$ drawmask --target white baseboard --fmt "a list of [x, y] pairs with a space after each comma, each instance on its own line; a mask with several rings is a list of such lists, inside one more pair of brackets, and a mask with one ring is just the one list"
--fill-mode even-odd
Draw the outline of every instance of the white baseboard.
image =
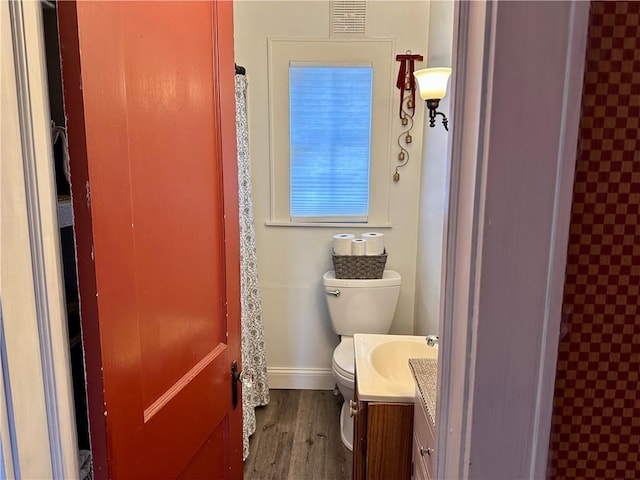
[[272, 368], [267, 368], [268, 380], [270, 389], [289, 389], [312, 390], [333, 390], [336, 385], [332, 370], [324, 368], [288, 368], [274, 367]]

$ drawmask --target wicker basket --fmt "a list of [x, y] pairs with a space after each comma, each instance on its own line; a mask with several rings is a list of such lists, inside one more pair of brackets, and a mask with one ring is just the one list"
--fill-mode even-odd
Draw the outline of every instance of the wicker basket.
[[336, 279], [381, 279], [383, 275], [387, 258], [387, 251], [380, 255], [343, 256], [332, 254], [333, 261]]

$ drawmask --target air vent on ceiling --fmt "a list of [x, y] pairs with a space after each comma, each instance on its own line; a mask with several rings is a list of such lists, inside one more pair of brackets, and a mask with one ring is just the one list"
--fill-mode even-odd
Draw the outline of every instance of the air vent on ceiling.
[[334, 0], [332, 3], [332, 33], [337, 34], [364, 34], [366, 23], [366, 0]]

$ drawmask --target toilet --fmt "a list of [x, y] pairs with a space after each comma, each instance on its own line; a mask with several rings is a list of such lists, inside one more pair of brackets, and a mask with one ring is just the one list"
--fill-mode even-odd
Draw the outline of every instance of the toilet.
[[332, 362], [333, 373], [338, 387], [344, 399], [340, 417], [341, 427], [341, 436], [343, 444], [352, 451], [353, 427], [353, 420], [349, 413], [349, 405], [354, 396], [355, 358], [353, 334], [359, 333], [384, 334], [389, 332], [398, 301], [402, 277], [395, 271], [385, 270], [381, 279], [336, 279], [334, 270], [326, 272], [323, 277], [323, 286], [333, 329], [336, 334], [340, 335], [340, 343], [334, 350]]

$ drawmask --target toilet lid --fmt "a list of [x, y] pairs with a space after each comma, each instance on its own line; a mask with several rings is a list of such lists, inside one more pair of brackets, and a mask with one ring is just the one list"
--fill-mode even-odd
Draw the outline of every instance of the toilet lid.
[[334, 351], [333, 362], [337, 369], [345, 376], [353, 377], [355, 372], [355, 359], [354, 342], [353, 337], [343, 337], [341, 342]]

